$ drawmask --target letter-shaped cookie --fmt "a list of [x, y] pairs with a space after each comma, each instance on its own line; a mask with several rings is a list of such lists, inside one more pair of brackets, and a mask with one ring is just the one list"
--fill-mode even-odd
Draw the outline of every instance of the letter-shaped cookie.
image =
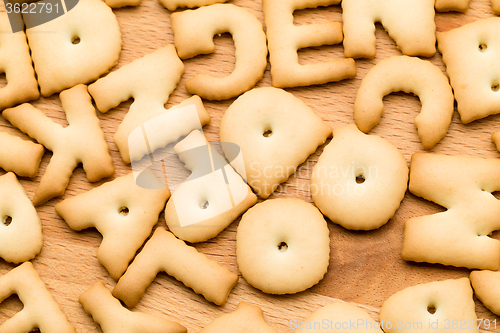
[[[215, 149], [208, 144], [201, 131], [195, 130], [175, 146], [174, 150], [179, 157], [192, 172], [191, 176], [176, 189], [168, 203], [165, 210], [165, 220], [170, 231], [180, 239], [190, 242], [201, 242], [216, 236], [229, 225], [241, 214], [257, 202], [257, 197], [243, 180]], [[204, 171], [211, 171], [204, 175]]]
[[[478, 333], [475, 308], [472, 289], [468, 278], [432, 282], [409, 287], [394, 294], [385, 301], [380, 311], [380, 322], [385, 333], [393, 332], [397, 333], [440, 332], [458, 333], [464, 331], [463, 325], [460, 329], [460, 323], [466, 323], [467, 332]], [[452, 323], [459, 323], [453, 326]]]
[[42, 95], [47, 96], [82, 83], [87, 83], [96, 79], [102, 74], [106, 72], [117, 63], [121, 49], [121, 35], [117, 20], [111, 9], [100, 0], [80, 0], [74, 8], [63, 15], [53, 20], [26, 30], [31, 53]]
[[500, 272], [496, 271], [496, 272], [485, 270], [481, 271], [472, 271], [470, 274], [470, 280], [476, 296], [484, 305], [486, 307], [494, 313], [500, 316]]
[[500, 15], [500, 0], [491, 0], [491, 3], [493, 11], [496, 15]]
[[412, 156], [411, 163], [409, 189], [411, 193], [445, 207], [448, 211], [427, 216], [414, 217], [406, 221], [405, 225], [402, 254], [402, 259], [420, 262], [438, 263], [460, 267], [496, 270], [500, 267], [500, 242], [487, 236], [495, 230], [500, 229], [500, 202], [491, 193], [500, 190], [500, 160], [458, 156], [450, 156], [434, 154], [417, 153]]
[[495, 132], [494, 132], [491, 137], [491, 138], [497, 149], [500, 153], [500, 130]]
[[[464, 12], [468, 9], [470, 1], [471, 0], [436, 0], [435, 3], [435, 7], [436, 11], [441, 12], [456, 11], [460, 12]], [[492, 4], [493, 2], [498, 0], [492, 0]]]
[[354, 115], [356, 123], [362, 132], [366, 133], [378, 124], [384, 110], [383, 97], [393, 92], [402, 91], [418, 95], [422, 104], [421, 112], [415, 119], [415, 124], [421, 141], [425, 149], [430, 149], [445, 136], [451, 123], [454, 109], [454, 100], [453, 93], [447, 78], [438, 67], [427, 61], [405, 56], [395, 56], [381, 61], [369, 71], [362, 81], [356, 96], [354, 107]]
[[69, 126], [64, 128], [51, 120], [41, 111], [27, 103], [17, 107], [5, 110], [2, 115], [16, 127], [36, 140], [53, 153], [53, 155], [36, 191], [33, 201], [34, 205], [40, 205], [51, 199], [64, 193], [72, 173], [79, 163], [82, 163], [88, 179], [91, 183], [114, 174], [114, 169], [108, 146], [105, 140], [101, 127], [85, 85], [78, 85], [61, 93], [60, 98]]
[[139, 332], [158, 333], [183, 333], [187, 332], [186, 328], [178, 323], [148, 314], [131, 311], [121, 305], [120, 301], [114, 298], [109, 290], [100, 281], [95, 283], [79, 297], [79, 301], [87, 313], [91, 315], [96, 323], [100, 325], [104, 333], [135, 333]]
[[319, 283], [323, 278], [327, 271], [329, 263], [330, 245], [329, 230], [324, 217], [318, 209], [311, 204], [297, 198], [279, 198], [264, 201], [249, 209], [243, 216], [237, 229], [236, 244], [236, 251], [238, 267], [242, 275], [249, 284], [266, 293], [275, 294], [294, 294], [305, 290]]
[[24, 306], [22, 310], [0, 325], [0, 332], [30, 332], [38, 327], [41, 333], [76, 333], [75, 329], [72, 327], [67, 318], [49, 292], [30, 262], [26, 262], [0, 277], [0, 302], [12, 295], [16, 294]]
[[[333, 303], [320, 308], [310, 315], [302, 326], [305, 328], [299, 328], [294, 331], [296, 333], [335, 333], [339, 332], [346, 333], [384, 333], [380, 328], [380, 324], [374, 321], [367, 312], [349, 303], [337, 302], [338, 303]], [[315, 323], [321, 323], [320, 327]], [[351, 323], [357, 323], [354, 325]]]
[[197, 293], [202, 295], [208, 300], [218, 305], [224, 304], [230, 292], [238, 280], [238, 275], [231, 272], [226, 268], [221, 266], [216, 262], [209, 259], [193, 247], [189, 246], [164, 229], [160, 227], [155, 230], [153, 235], [118, 282], [113, 291], [113, 295], [121, 300], [129, 307], [135, 306], [147, 288], [159, 272], [163, 271], [180, 281]]
[[213, 4], [226, 2], [228, 0], [159, 0], [162, 5], [171, 11], [175, 10], [179, 7], [184, 7], [191, 8], [204, 6], [211, 5]]
[[[233, 166], [240, 175], [246, 175], [247, 182], [261, 198], [269, 197], [279, 184], [287, 180], [295, 171], [298, 165], [304, 162], [308, 156], [316, 151], [317, 147], [325, 143], [326, 139], [331, 135], [332, 129], [306, 105], [302, 101], [286, 91], [270, 87], [253, 89], [239, 97], [226, 111], [221, 121], [219, 134], [221, 142], [230, 142], [240, 147], [244, 162], [244, 171], [239, 165], [232, 163]], [[223, 149], [226, 155], [225, 147], [223, 144]]]
[[187, 59], [200, 54], [214, 53], [215, 45], [213, 41], [213, 36], [220, 33], [229, 32], [233, 37], [235, 49], [235, 69], [229, 76], [222, 78], [217, 78], [207, 74], [198, 74], [186, 82], [186, 87], [189, 92], [210, 100], [223, 100], [237, 96], [249, 90], [263, 77], [267, 64], [267, 53], [266, 38], [262, 25], [256, 17], [246, 9], [230, 4], [218, 4], [210, 6], [171, 14], [171, 17], [176, 49], [181, 59]]
[[[359, 230], [371, 230], [379, 227], [386, 223], [394, 215], [405, 195], [408, 181], [408, 168], [406, 160], [400, 151], [388, 141], [376, 135], [367, 135], [359, 131], [355, 124], [334, 129], [334, 138], [325, 148], [313, 170], [310, 191], [315, 204], [332, 222], [337, 223], [348, 229]], [[358, 178], [362, 178], [362, 182], [358, 183]]]
[[266, 323], [263, 314], [263, 312], [259, 307], [240, 302], [237, 308], [237, 310], [231, 313], [223, 315], [217, 318], [202, 329], [199, 333], [223, 333], [246, 332], [273, 333], [277, 333], [277, 331]]
[[442, 55], [457, 104], [457, 109], [461, 117], [462, 123], [468, 123], [500, 112], [500, 64], [497, 60], [500, 56], [500, 17], [495, 17], [481, 20], [441, 33], [437, 34], [438, 48]]
[[9, 262], [18, 263], [32, 259], [40, 252], [43, 242], [41, 223], [36, 211], [16, 177], [13, 173], [8, 173], [0, 177], [0, 257]]
[[341, 43], [343, 38], [341, 22], [331, 22], [320, 24], [313, 24], [301, 26], [294, 26], [293, 11], [302, 9], [338, 4], [341, 0], [263, 0], [263, 5], [270, 58], [272, 81], [273, 86], [282, 88], [287, 87], [305, 86], [341, 80], [356, 77], [356, 71], [354, 59], [341, 59], [313, 64], [299, 65], [297, 50], [303, 48]]
[[[131, 173], [91, 190], [60, 202], [55, 207], [56, 211], [74, 231], [94, 227], [103, 235], [102, 243], [97, 253], [98, 260], [108, 271], [113, 278], [117, 280], [125, 271], [138, 250], [149, 236], [171, 192], [167, 189], [145, 189], [137, 186], [133, 174]], [[144, 174], [151, 182], [156, 180], [154, 173], [150, 171]]]
[[21, 138], [14, 136], [2, 131], [0, 134], [0, 167], [7, 171], [11, 171], [22, 177], [27, 177], [32, 178], [37, 175], [40, 162], [45, 150], [43, 146]]
[[112, 8], [119, 8], [129, 6], [137, 6], [140, 4], [141, 0], [107, 0], [105, 1], [108, 6]]
[[13, 34], [7, 13], [0, 13], [0, 73], [4, 73], [7, 81], [7, 86], [0, 89], [0, 111], [5, 108], [13, 106], [20, 103], [36, 99], [39, 97], [38, 85], [32, 65], [30, 53], [25, 34], [22, 30]]
[[376, 53], [375, 23], [380, 22], [387, 31], [390, 37], [394, 39], [404, 55], [429, 57], [435, 54], [435, 37], [436, 27], [434, 19], [435, 15], [434, 0], [342, 0], [343, 15], [344, 51], [346, 57], [361, 58], [374, 58]]
[[[104, 113], [133, 97], [133, 102], [114, 136], [114, 140], [119, 150], [123, 160], [127, 164], [131, 162], [129, 151], [129, 136], [133, 130], [147, 121], [168, 112], [164, 106], [170, 95], [174, 90], [184, 70], [184, 65], [178, 57], [173, 45], [169, 45], [130, 63], [124, 66], [89, 86], [89, 91], [96, 103], [98, 110]], [[192, 104], [196, 104], [203, 126], [211, 120], [198, 97], [193, 97], [170, 109]], [[188, 134], [193, 128], [186, 128], [184, 135]], [[174, 124], [179, 127], [183, 124]]]

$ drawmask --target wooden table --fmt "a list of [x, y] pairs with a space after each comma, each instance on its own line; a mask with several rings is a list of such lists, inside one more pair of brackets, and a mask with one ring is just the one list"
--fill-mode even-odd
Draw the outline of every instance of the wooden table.
[[[179, 282], [163, 273], [159, 274], [134, 310], [155, 314], [178, 322], [187, 327], [190, 332], [197, 332], [221, 314], [234, 311], [239, 302], [244, 301], [261, 307], [269, 324], [280, 332], [291, 332], [290, 319], [302, 321], [317, 308], [337, 300], [352, 302], [367, 310], [376, 320], [382, 303], [395, 292], [420, 283], [468, 276], [469, 269], [405, 262], [400, 257], [405, 220], [411, 217], [435, 213], [445, 209], [408, 193], [394, 218], [381, 228], [368, 232], [352, 232], [330, 222], [331, 258], [328, 272], [320, 283], [307, 291], [295, 295], [283, 296], [266, 295], [250, 286], [241, 278], [223, 307], [215, 306]], [[50, 291], [78, 332], [101, 332], [100, 328], [84, 311], [77, 298], [96, 281], [101, 279], [111, 290], [115, 283], [96, 259], [96, 252], [102, 238], [96, 230], [72, 231], [55, 212], [54, 205], [61, 200], [95, 188], [111, 178], [92, 184], [87, 181], [82, 168], [77, 167], [64, 196], [50, 201], [37, 209], [43, 225], [44, 243], [42, 251], [32, 262]], [[358, 74], [356, 79], [310, 87], [287, 89], [309, 106], [333, 128], [353, 122], [353, 102], [361, 80], [372, 67], [381, 60], [401, 53], [381, 26], [377, 25], [377, 55], [375, 59], [357, 61]], [[169, 11], [156, 0], [143, 0], [139, 7], [115, 9], [123, 36], [123, 47], [119, 62], [114, 70], [173, 41]], [[385, 113], [379, 125], [371, 132], [389, 140], [399, 148], [409, 163], [412, 154], [423, 150], [412, 121], [421, 108], [417, 98], [399, 93], [385, 97]], [[492, 116], [463, 126], [456, 111], [448, 134], [430, 152], [491, 158], [498, 158], [499, 154], [490, 139], [491, 133], [500, 128], [496, 123], [500, 116]], [[234, 69], [234, 45], [228, 33], [216, 38], [216, 54], [196, 57], [185, 61], [185, 74], [165, 107], [170, 107], [189, 97], [184, 85], [188, 79], [201, 72], [222, 76], [229, 74]], [[197, 249], [234, 272], [238, 272], [235, 254], [237, 220], [214, 240], [194, 245]], [[452, 13], [437, 14], [435, 19], [439, 33], [482, 18], [494, 16], [488, 0], [473, 0], [466, 14]], [[308, 189], [310, 173], [324, 147], [313, 154], [272, 198], [295, 197], [312, 202]], [[116, 168], [115, 177], [130, 173], [131, 167], [122, 162], [112, 137], [130, 105], [130, 101], [105, 114], [98, 113]], [[296, 11], [296, 24], [331, 21], [341, 21], [341, 6], [331, 6], [326, 8]], [[219, 141], [218, 128], [222, 116], [234, 99], [220, 102], [205, 101], [205, 105], [212, 118], [212, 123], [203, 129], [209, 141]], [[300, 50], [299, 55], [301, 64], [343, 57], [342, 46], [338, 45]], [[43, 98], [33, 103], [59, 124], [67, 124], [57, 94], [49, 98]], [[11, 297], [0, 305], [0, 324], [23, 308], [17, 297]], [[20, 179], [31, 199], [52, 154], [47, 151], [42, 160], [39, 174], [34, 180]], [[228, 2], [248, 9], [264, 22], [261, 0], [234, 0]], [[475, 299], [478, 318], [499, 319]], [[22, 134], [1, 118], [0, 129], [18, 135]], [[264, 77], [257, 86], [272, 86], [269, 65]], [[5, 274], [15, 266], [0, 259], [0, 274]], [[437, 54], [429, 60], [444, 71], [441, 55]], [[163, 212], [157, 225], [166, 227]], [[500, 240], [498, 232], [492, 236]]]

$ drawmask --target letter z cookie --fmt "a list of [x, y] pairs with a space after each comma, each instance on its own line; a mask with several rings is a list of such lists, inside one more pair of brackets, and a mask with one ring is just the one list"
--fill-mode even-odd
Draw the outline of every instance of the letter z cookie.
[[490, 193], [500, 191], [500, 159], [485, 159], [473, 157], [440, 155], [436, 154], [417, 153], [412, 156], [411, 163], [409, 189], [411, 193], [445, 207], [448, 211], [432, 215], [415, 217], [406, 221], [403, 240], [402, 259], [420, 262], [437, 263], [461, 267], [496, 270], [500, 267], [500, 242], [488, 236], [494, 231], [500, 229], [500, 201]]

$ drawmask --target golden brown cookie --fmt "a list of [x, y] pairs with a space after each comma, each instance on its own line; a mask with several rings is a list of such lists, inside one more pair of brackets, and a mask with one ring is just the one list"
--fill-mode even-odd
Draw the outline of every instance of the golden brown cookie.
[[415, 119], [415, 125], [424, 149], [430, 149], [445, 136], [451, 123], [454, 110], [454, 99], [452, 90], [448, 82], [448, 78], [439, 69], [430, 62], [415, 57], [397, 56], [382, 60], [373, 67], [363, 79], [357, 93], [354, 105], [354, 115], [356, 123], [362, 132], [367, 133], [377, 125], [384, 111], [383, 97], [393, 92], [402, 91], [415, 94], [419, 97], [422, 104], [422, 109], [420, 113]]
[[415, 195], [445, 207], [448, 211], [426, 216], [413, 217], [405, 222], [402, 256], [404, 260], [420, 262], [438, 263], [460, 267], [497, 270], [500, 266], [500, 242], [488, 236], [495, 230], [500, 229], [500, 201], [491, 194], [500, 190], [500, 160], [460, 156], [452, 156], [424, 153], [415, 153], [411, 160], [409, 191]]
[[445, 332], [456, 333], [463, 332], [464, 328], [473, 333], [479, 332], [472, 289], [468, 278], [432, 282], [409, 287], [394, 294], [385, 301], [380, 311], [380, 322], [385, 333], [392, 332], [398, 333], [437, 332]]
[[277, 331], [269, 326], [264, 320], [263, 311], [258, 307], [242, 302], [238, 304], [237, 310], [231, 313], [223, 315], [213, 321], [202, 329], [199, 333], [232, 333], [236, 332], [249, 333], [253, 332], [266, 333], [277, 333]]
[[26, 194], [26, 193], [14, 174], [10, 172], [0, 177], [0, 257], [9, 262], [18, 263], [33, 259], [42, 250], [43, 240], [41, 222], [33, 205]]
[[66, 316], [62, 311], [35, 270], [31, 262], [26, 262], [0, 277], [0, 301], [2, 301], [15, 293], [23, 304], [23, 309], [12, 317], [0, 325], [0, 332], [30, 332], [37, 328], [43, 333], [76, 333]]
[[98, 119], [89, 94], [85, 85], [78, 85], [70, 89], [61, 92], [60, 97], [63, 109], [70, 125], [64, 128], [50, 119], [41, 111], [30, 104], [24, 104], [17, 107], [5, 110], [2, 115], [13, 125], [36, 140], [53, 153], [53, 155], [36, 191], [33, 200], [34, 206], [42, 204], [54, 197], [64, 194], [72, 173], [79, 163], [82, 163], [83, 167], [90, 182], [94, 182], [106, 177], [111, 176], [114, 172], [113, 162]]
[[93, 81], [106, 72], [117, 63], [121, 49], [121, 34], [117, 20], [111, 9], [100, 0], [79, 0], [76, 6], [66, 13], [46, 23], [32, 27], [26, 31], [33, 61], [42, 95], [48, 96], [79, 84], [85, 84]]
[[139, 332], [156, 333], [186, 333], [187, 329], [183, 326], [177, 323], [158, 317], [144, 313], [133, 312], [122, 306], [119, 300], [114, 298], [109, 290], [100, 281], [95, 283], [79, 297], [79, 301], [87, 313], [91, 315], [96, 323], [100, 325], [104, 333], [135, 333]]
[[307, 289], [318, 283], [322, 279], [328, 268], [330, 248], [329, 230], [323, 216], [315, 206], [298, 199], [288, 198], [286, 199], [271, 199], [258, 204], [248, 210], [243, 216], [238, 227], [236, 239], [237, 250], [237, 261], [240, 272], [248, 283], [266, 293], [275, 294], [293, 294]]
[[486, 307], [494, 313], [500, 316], [500, 272], [495, 271], [482, 270], [484, 271], [472, 271], [470, 274], [470, 280], [476, 296], [484, 305]]
[[173, 13], [171, 17], [176, 49], [181, 59], [191, 58], [199, 54], [206, 54], [213, 53], [215, 49], [213, 35], [229, 32], [234, 40], [235, 52], [235, 69], [230, 75], [223, 78], [217, 78], [207, 74], [198, 74], [186, 82], [186, 87], [189, 93], [198, 95], [208, 100], [223, 100], [237, 96], [249, 90], [263, 77], [267, 64], [267, 54], [266, 37], [262, 25], [255, 15], [243, 8], [230, 4], [218, 4], [193, 10], [189, 10]]
[[394, 214], [404, 197], [407, 187], [409, 170], [405, 159], [399, 150], [387, 140], [374, 135], [367, 135], [358, 130], [355, 124], [334, 129], [334, 136], [332, 140], [325, 148], [313, 170], [310, 191], [315, 204], [332, 222], [337, 223], [348, 229], [357, 230], [371, 230], [379, 227], [386, 223]]
[[244, 168], [234, 163], [232, 165], [240, 175], [246, 175], [247, 182], [261, 198], [268, 198], [280, 183], [284, 182], [295, 172], [297, 167], [306, 160], [308, 156], [315, 152], [318, 146], [322, 145], [331, 134], [333, 130], [306, 105], [302, 101], [286, 91], [270, 87], [253, 89], [239, 97], [227, 110], [222, 118], [219, 130], [220, 141], [233, 143], [240, 147], [244, 163]]
[[[170, 231], [180, 239], [190, 242], [201, 242], [216, 236], [236, 219], [240, 215], [257, 202], [257, 198], [250, 188], [244, 181], [224, 159], [206, 140], [199, 130], [195, 130], [175, 146], [174, 150], [187, 168], [191, 169], [192, 175], [176, 188], [167, 204], [165, 211], [165, 220]], [[198, 176], [202, 172], [209, 166], [210, 173]]]
[[403, 54], [411, 56], [422, 56], [429, 57], [434, 55], [436, 51], [435, 44], [435, 38], [436, 26], [434, 21], [435, 13], [434, 5], [436, 0], [342, 0], [342, 11], [344, 42], [344, 53], [346, 57], [360, 58], [374, 58], [376, 53], [375, 23], [380, 22], [387, 31], [390, 37], [395, 40], [396, 44]]
[[0, 14], [0, 43], [1, 47], [0, 52], [0, 73], [5, 73], [5, 77], [7, 81], [7, 85], [0, 89], [0, 111], [6, 108], [11, 107], [17, 104], [37, 99], [39, 96], [38, 85], [32, 63], [29, 49], [25, 33], [21, 31], [13, 33], [7, 13], [4, 12]]
[[[164, 106], [167, 102], [170, 95], [174, 90], [184, 70], [184, 66], [179, 58], [173, 45], [168, 45], [153, 52], [124, 66], [89, 86], [89, 91], [96, 103], [98, 110], [104, 113], [117, 106], [122, 102], [131, 98], [135, 99], [128, 112], [119, 126], [114, 136], [114, 140], [125, 163], [130, 163], [131, 159], [129, 149], [134, 149], [130, 145], [136, 143], [128, 139], [134, 130], [146, 124], [152, 128], [156, 124], [164, 126], [159, 133], [158, 128], [152, 132], [145, 128], [152, 151], [161, 148], [187, 134], [194, 129], [192, 124], [181, 117], [172, 121], [167, 122], [156, 119], [158, 117], [168, 119], [168, 112], [194, 103], [198, 112], [197, 124], [205, 125], [210, 122], [210, 118], [198, 96], [194, 96], [167, 110]], [[169, 140], [169, 132], [173, 132], [179, 136]], [[148, 151], [139, 154], [133, 159], [140, 159]]]
[[497, 60], [500, 55], [500, 17], [482, 19], [448, 31], [437, 34], [438, 47], [443, 56], [443, 58], [457, 104], [457, 109], [464, 124], [500, 112], [500, 96], [499, 92], [500, 82], [500, 65]]
[[339, 44], [343, 41], [342, 26], [341, 22], [332, 22], [299, 26], [294, 25], [293, 11], [297, 10], [340, 3], [340, 0], [263, 0], [263, 5], [270, 58], [272, 81], [273, 86], [281, 88], [319, 84], [356, 77], [356, 67], [353, 59], [342, 59], [304, 65], [299, 64], [297, 50], [303, 48], [326, 45]]
[[155, 230], [153, 235], [118, 282], [113, 291], [113, 295], [121, 300], [129, 307], [135, 306], [145, 291], [160, 271], [164, 271], [191, 288], [197, 293], [203, 295], [207, 300], [219, 305], [224, 304], [230, 292], [238, 280], [238, 276], [216, 262], [209, 259], [193, 247], [189, 246], [164, 229], [160, 227]]
[[[108, 271], [113, 278], [117, 280], [125, 271], [138, 250], [149, 236], [153, 228], [158, 221], [158, 216], [164, 208], [170, 193], [169, 189], [144, 189], [137, 185], [134, 175], [130, 173], [98, 187], [60, 202], [55, 207], [56, 211], [66, 222], [71, 228], [78, 231], [89, 228], [95, 227], [104, 237], [97, 253], [98, 260]], [[147, 172], [143, 176], [148, 177], [150, 181], [157, 181], [155, 175], [151, 172]]]
[[18, 137], [11, 135], [6, 132], [0, 131], [0, 167], [7, 171], [11, 171], [22, 177], [27, 177], [32, 178], [37, 175], [40, 162], [45, 150], [42, 145], [33, 143], [32, 141], [22, 139]]

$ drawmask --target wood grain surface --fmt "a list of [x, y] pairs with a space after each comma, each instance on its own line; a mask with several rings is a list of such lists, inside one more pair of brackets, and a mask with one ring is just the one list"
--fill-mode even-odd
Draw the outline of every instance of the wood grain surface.
[[[264, 311], [267, 322], [279, 332], [291, 332], [290, 319], [303, 320], [319, 307], [338, 300], [352, 302], [368, 310], [375, 320], [385, 299], [401, 289], [421, 283], [468, 276], [470, 270], [436, 265], [405, 262], [400, 257], [405, 220], [411, 217], [440, 212], [443, 208], [407, 193], [400, 208], [389, 222], [378, 230], [367, 232], [352, 232], [330, 222], [331, 256], [328, 273], [319, 284], [304, 292], [288, 296], [273, 296], [265, 294], [249, 286], [242, 277], [223, 307], [216, 306], [164, 273], [159, 274], [134, 310], [155, 314], [180, 323], [188, 328], [189, 332], [196, 332], [222, 314], [234, 311], [238, 303], [243, 301], [260, 306]], [[110, 290], [116, 283], [96, 259], [96, 252], [102, 238], [95, 229], [74, 232], [56, 213], [53, 206], [61, 200], [89, 190], [131, 171], [130, 166], [122, 162], [112, 137], [131, 104], [129, 100], [105, 114], [98, 113], [116, 168], [115, 176], [96, 183], [88, 183], [81, 166], [76, 169], [64, 196], [52, 200], [37, 208], [43, 227], [44, 243], [42, 251], [32, 262], [50, 291], [78, 332], [101, 332], [100, 328], [84, 311], [77, 298], [96, 281], [103, 281]], [[381, 60], [401, 53], [381, 26], [377, 25], [377, 55], [375, 59], [356, 61], [358, 73], [355, 79], [315, 86], [286, 89], [311, 107], [332, 128], [353, 123], [353, 104], [357, 89], [368, 70]], [[112, 71], [173, 41], [170, 17], [171, 13], [156, 0], [143, 0], [140, 6], [114, 10], [119, 22], [123, 37], [123, 47], [119, 62]], [[396, 93], [385, 98], [385, 112], [379, 125], [370, 132], [386, 138], [399, 148], [408, 162], [413, 153], [423, 151], [413, 121], [421, 108], [417, 97]], [[463, 126], [456, 111], [448, 134], [430, 152], [491, 158], [500, 158], [490, 138], [491, 134], [498, 129], [499, 114]], [[187, 80], [198, 73], [209, 73], [216, 76], [226, 76], [234, 69], [234, 47], [230, 34], [215, 37], [216, 49], [214, 54], [195, 57], [185, 61], [185, 74], [165, 107], [170, 107], [190, 96], [184, 85]], [[197, 249], [234, 272], [238, 272], [235, 255], [237, 220], [217, 237], [207, 242], [194, 245]], [[323, 149], [323, 145], [301, 165], [297, 173], [278, 189], [270, 198], [297, 197], [312, 203], [308, 188], [311, 171]], [[481, 18], [494, 17], [489, 0], [472, 0], [467, 13], [438, 13], [435, 19], [438, 32], [449, 30]], [[332, 21], [341, 21], [341, 6], [296, 11], [296, 24]], [[212, 118], [212, 123], [203, 129], [209, 141], [219, 141], [218, 128], [222, 116], [234, 99], [218, 102], [205, 101], [205, 105]], [[299, 54], [300, 63], [309, 63], [343, 57], [342, 45], [302, 49]], [[57, 123], [67, 125], [57, 94], [32, 103]], [[43, 158], [38, 176], [34, 180], [20, 179], [31, 199], [51, 157], [51, 153], [47, 151]], [[0, 324], [23, 307], [14, 295], [0, 305]], [[232, 0], [227, 2], [247, 8], [264, 23], [261, 0]], [[478, 318], [494, 320], [499, 319], [475, 299]], [[0, 122], [1, 130], [20, 136], [24, 136], [2, 118]], [[264, 78], [258, 83], [258, 87], [271, 86], [271, 78], [268, 65]], [[0, 259], [0, 274], [5, 274], [15, 266]], [[445, 72], [440, 53], [428, 59]], [[163, 212], [157, 225], [166, 227]], [[500, 240], [499, 233], [492, 236]]]

